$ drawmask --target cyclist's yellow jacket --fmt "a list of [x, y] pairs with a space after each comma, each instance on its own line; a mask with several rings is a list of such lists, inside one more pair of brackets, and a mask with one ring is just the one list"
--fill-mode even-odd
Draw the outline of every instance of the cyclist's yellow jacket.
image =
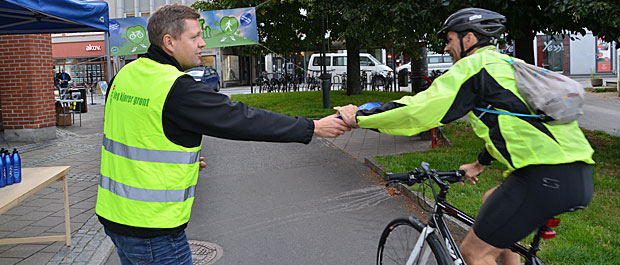
[[96, 209], [97, 215], [115, 223], [129, 226], [147, 228], [173, 228], [181, 226], [189, 221], [199, 169], [199, 158], [201, 146], [187, 148], [172, 142], [166, 137], [162, 124], [162, 111], [169, 92], [175, 82], [183, 73], [174, 66], [159, 63], [147, 58], [141, 58], [122, 68], [111, 85], [105, 110], [104, 135], [101, 158], [101, 175], [99, 181]]
[[445, 73], [436, 79], [428, 89], [413, 96], [406, 96], [398, 100], [384, 104], [379, 108], [372, 111], [358, 111], [357, 120], [360, 127], [375, 129], [382, 133], [396, 135], [413, 135], [451, 122], [467, 114], [476, 135], [484, 140], [486, 150], [491, 156], [507, 166], [506, 176], [516, 169], [535, 164], [560, 164], [581, 161], [594, 165], [592, 158], [593, 151], [578, 125], [577, 121], [565, 124], [552, 126], [533, 118], [483, 113], [473, 109], [479, 107], [517, 113], [534, 114], [518, 92], [512, 66], [501, 59], [510, 60], [509, 56], [497, 52], [493, 46], [487, 46], [479, 49], [472, 54], [458, 61]]

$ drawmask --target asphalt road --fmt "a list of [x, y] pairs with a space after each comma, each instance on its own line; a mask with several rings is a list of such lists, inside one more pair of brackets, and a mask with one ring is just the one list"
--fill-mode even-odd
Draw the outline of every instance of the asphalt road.
[[592, 130], [597, 130], [604, 131], [615, 136], [620, 136], [620, 97], [618, 96], [618, 92], [607, 92], [605, 93], [586, 93], [586, 100], [584, 106], [584, 114], [578, 120], [580, 127]]
[[207, 169], [200, 174], [192, 218], [186, 231], [189, 239], [212, 242], [222, 246], [224, 254], [216, 264], [370, 264], [374, 263], [379, 236], [384, 226], [393, 218], [407, 215], [406, 202], [402, 197], [390, 197], [377, 176], [361, 163], [338, 149], [328, 145], [324, 139], [316, 138], [308, 145], [275, 143], [241, 142], [205, 137], [203, 144], [203, 153], [207, 162]]

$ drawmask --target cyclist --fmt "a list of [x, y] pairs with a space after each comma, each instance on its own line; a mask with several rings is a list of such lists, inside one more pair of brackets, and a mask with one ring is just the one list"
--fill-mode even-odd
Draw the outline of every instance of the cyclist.
[[585, 206], [590, 202], [593, 191], [592, 175], [593, 151], [578, 125], [577, 121], [552, 126], [534, 118], [484, 113], [473, 109], [477, 107], [496, 109], [516, 113], [532, 113], [529, 107], [518, 92], [512, 67], [502, 60], [510, 57], [496, 51], [494, 46], [490, 45], [491, 38], [498, 37], [504, 30], [505, 17], [495, 12], [477, 8], [467, 8], [458, 11], [447, 18], [440, 30], [440, 36], [445, 37], [448, 42], [444, 50], [452, 57], [454, 64], [446, 73], [436, 79], [426, 91], [391, 102], [371, 110], [360, 110], [355, 106], [335, 107], [349, 126], [375, 129], [385, 134], [412, 135], [449, 123], [467, 114], [476, 135], [484, 140], [486, 146], [475, 162], [460, 166], [467, 172], [466, 179], [475, 184], [478, 180], [477, 176], [494, 160], [498, 160], [508, 168], [504, 174], [506, 178], [502, 184], [487, 191], [473, 228], [469, 231], [461, 245], [461, 250], [468, 264], [494, 264], [497, 257], [502, 257], [502, 264], [519, 264], [519, 256], [505, 249], [522, 239], [554, 216], [575, 207]]

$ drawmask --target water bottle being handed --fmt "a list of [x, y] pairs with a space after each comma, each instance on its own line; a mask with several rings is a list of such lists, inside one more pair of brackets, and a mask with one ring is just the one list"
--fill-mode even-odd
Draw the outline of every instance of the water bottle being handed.
[[21, 159], [16, 148], [15, 147], [12, 154], [13, 170], [14, 183], [20, 183], [21, 181]]

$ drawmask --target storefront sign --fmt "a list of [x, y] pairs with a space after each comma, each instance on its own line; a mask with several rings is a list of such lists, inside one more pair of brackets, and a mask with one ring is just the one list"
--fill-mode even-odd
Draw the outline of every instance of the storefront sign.
[[96, 45], [88, 44], [86, 47], [86, 51], [101, 51], [101, 47], [100, 45]]
[[[205, 48], [213, 48], [246, 45], [253, 45], [258, 43], [258, 38], [255, 8], [244, 8], [219, 10], [199, 12], [201, 16], [199, 20], [202, 30], [202, 38], [206, 44]], [[110, 54], [114, 56], [136, 54], [141, 54], [146, 52], [150, 43], [148, 39], [147, 26], [148, 17], [131, 17], [133, 18], [115, 19], [111, 19], [109, 23], [110, 35]]]

